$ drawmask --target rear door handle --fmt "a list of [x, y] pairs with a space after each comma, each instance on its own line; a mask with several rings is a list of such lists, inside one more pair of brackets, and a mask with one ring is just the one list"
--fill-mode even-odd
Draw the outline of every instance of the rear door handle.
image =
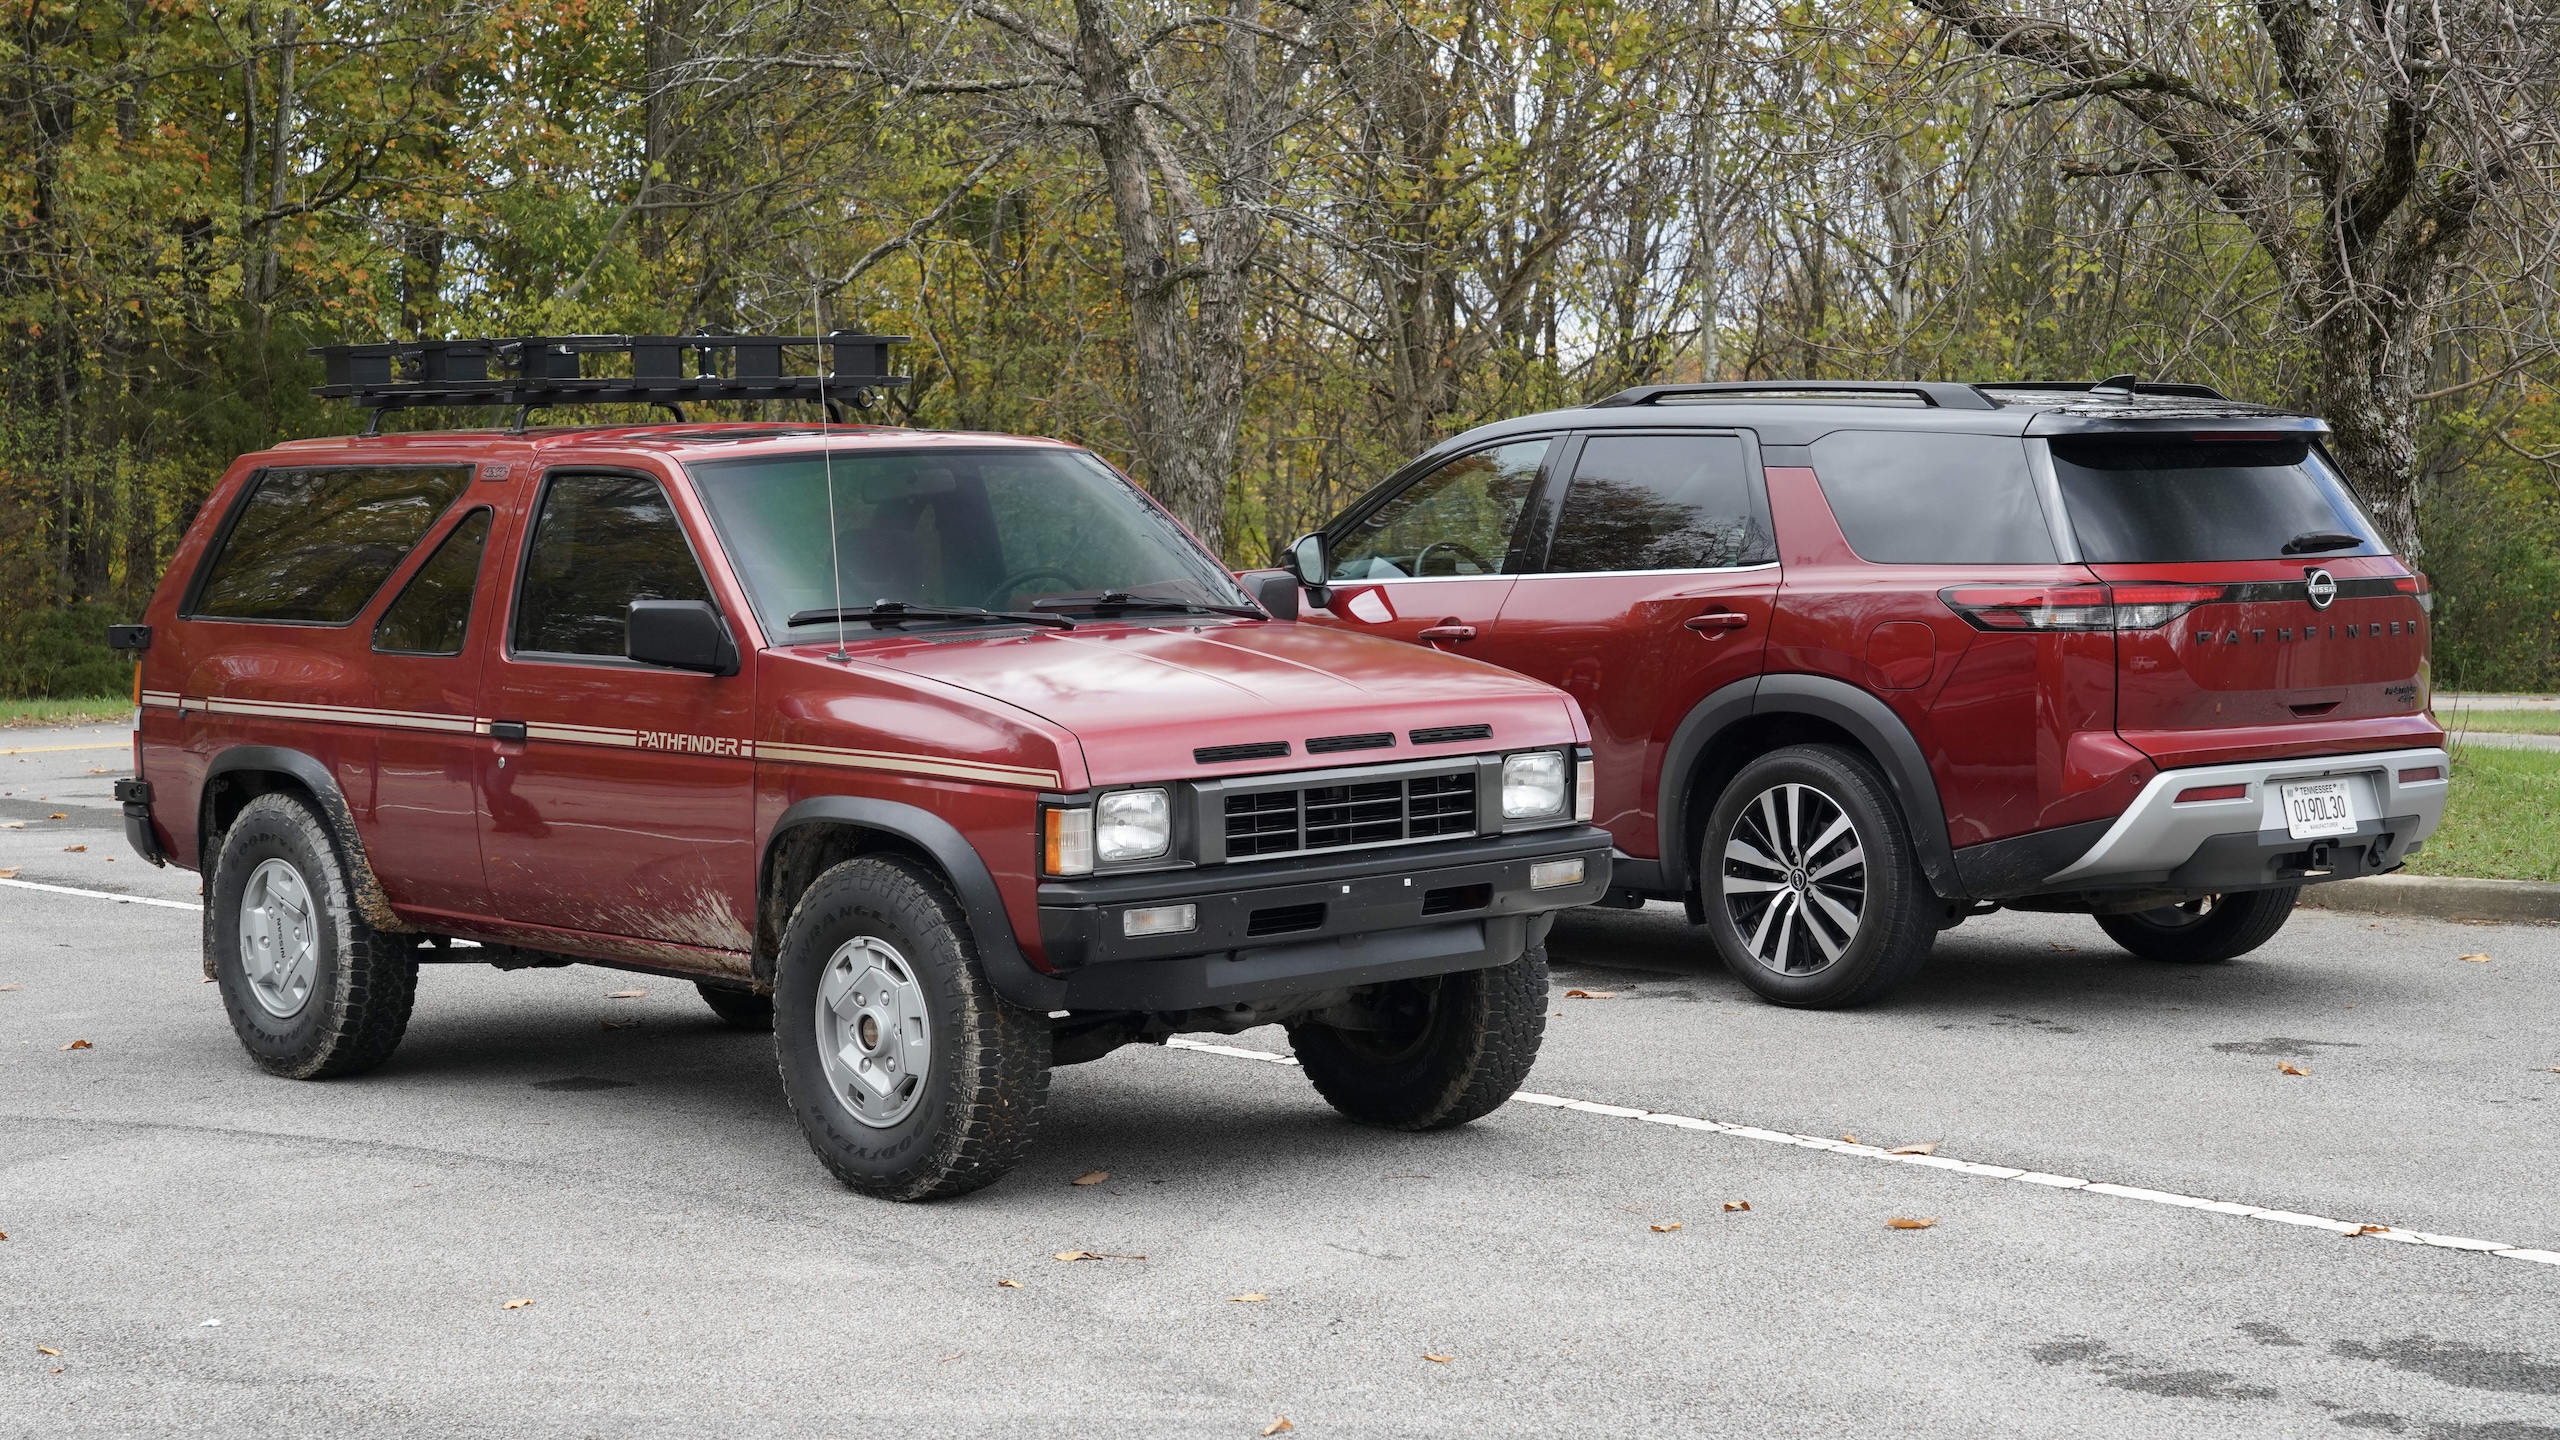
[[1749, 617], [1741, 612], [1718, 611], [1696, 616], [1684, 622], [1684, 627], [1700, 633], [1744, 628], [1749, 622]]
[[489, 733], [493, 739], [503, 741], [524, 742], [528, 740], [528, 727], [526, 722], [493, 720], [489, 724]]
[[1427, 643], [1470, 641], [1477, 636], [1476, 626], [1461, 624], [1442, 624], [1424, 628], [1417, 633], [1417, 640]]

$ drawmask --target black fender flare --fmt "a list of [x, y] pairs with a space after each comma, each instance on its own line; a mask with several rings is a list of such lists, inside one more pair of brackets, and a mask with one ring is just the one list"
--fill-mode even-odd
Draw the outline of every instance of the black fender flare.
[[308, 754], [283, 747], [243, 745], [222, 750], [207, 766], [198, 801], [198, 858], [209, 889], [216, 858], [211, 852], [212, 791], [222, 776], [242, 772], [280, 773], [293, 779], [310, 793], [337, 839], [350, 872], [351, 889], [358, 909], [372, 929], [392, 933], [408, 932], [412, 927], [398, 918], [370, 863], [345, 795], [326, 766]]
[[1044, 1014], [1063, 1005], [1067, 982], [1034, 968], [1021, 948], [990, 869], [968, 840], [947, 820], [915, 805], [851, 796], [817, 796], [790, 805], [765, 838], [758, 869], [759, 894], [769, 882], [775, 846], [793, 829], [816, 823], [839, 824], [891, 834], [931, 856], [949, 880], [968, 920], [988, 980], [1007, 1002]]
[[1686, 837], [1689, 827], [1689, 788], [1697, 763], [1720, 734], [1742, 719], [1781, 714], [1799, 714], [1827, 721], [1855, 738], [1878, 766], [1901, 809], [1923, 873], [1939, 896], [1958, 899], [1965, 893], [1955, 865], [1940, 796], [1928, 763], [1909, 727], [1882, 701], [1852, 684], [1828, 677], [1797, 672], [1757, 676], [1722, 687], [1698, 703], [1676, 729], [1665, 756], [1658, 799], [1658, 838], [1665, 884], [1675, 893], [1685, 893], [1692, 882]]

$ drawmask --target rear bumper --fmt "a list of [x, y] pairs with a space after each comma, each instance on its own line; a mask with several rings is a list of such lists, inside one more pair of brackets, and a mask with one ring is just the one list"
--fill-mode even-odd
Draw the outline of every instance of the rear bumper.
[[[1606, 831], [1579, 825], [1447, 844], [1243, 866], [1217, 866], [1041, 885], [1039, 893], [1041, 934], [1046, 957], [1064, 976], [1066, 1010], [1187, 1010], [1507, 964], [1543, 937], [1552, 911], [1592, 903], [1610, 884], [1610, 840]], [[1196, 907], [1196, 927], [1182, 934], [1129, 939], [1123, 932], [1126, 912], [1182, 903]], [[1582, 878], [1570, 884], [1534, 886], [1532, 868], [1549, 862], [1581, 860]]]
[[[2449, 784], [2450, 760], [2441, 748], [2427, 747], [2352, 755], [2303, 757], [2163, 771], [2152, 778], [2134, 802], [2079, 859], [2045, 879], [2044, 890], [2152, 887], [2211, 892], [2311, 883], [2391, 870], [2436, 830], [2442, 819]], [[2308, 841], [2290, 837], [2282, 810], [2281, 783], [2329, 777], [2347, 777], [2356, 833]], [[2241, 785], [2237, 798], [2180, 803], [2183, 791]], [[2433, 768], [2436, 778], [2407, 780], [2402, 773]]]

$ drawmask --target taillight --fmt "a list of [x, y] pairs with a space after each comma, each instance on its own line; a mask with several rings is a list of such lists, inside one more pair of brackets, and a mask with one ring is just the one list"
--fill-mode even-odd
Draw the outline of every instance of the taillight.
[[2433, 606], [2431, 584], [2422, 573], [2408, 576], [2395, 577], [2392, 582], [2394, 589], [2415, 599], [2422, 612], [2431, 614]]
[[2138, 584], [2134, 585], [2005, 586], [1959, 586], [1939, 591], [1942, 601], [1979, 630], [2003, 632], [2145, 630], [2167, 624], [2199, 605], [2222, 598], [2224, 587], [2215, 585]]

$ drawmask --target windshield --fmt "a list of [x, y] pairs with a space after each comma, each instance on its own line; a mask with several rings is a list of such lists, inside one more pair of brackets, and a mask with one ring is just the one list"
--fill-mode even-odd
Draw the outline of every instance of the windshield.
[[829, 459], [821, 453], [700, 461], [686, 465], [767, 634], [782, 642], [822, 632], [834, 619], [790, 618], [884, 602], [1018, 611], [1041, 599], [1118, 592], [1214, 605], [1250, 604], [1225, 570], [1125, 480], [1085, 451], [1026, 449], [923, 453], [839, 452], [832, 457], [834, 537], [830, 545]]
[[2262, 439], [2180, 436], [2157, 437], [2057, 437], [2049, 442], [2057, 480], [2085, 560], [2095, 563], [2168, 563], [2254, 559], [2313, 559], [2382, 554], [2386, 549], [2341, 479], [2306, 437]]

